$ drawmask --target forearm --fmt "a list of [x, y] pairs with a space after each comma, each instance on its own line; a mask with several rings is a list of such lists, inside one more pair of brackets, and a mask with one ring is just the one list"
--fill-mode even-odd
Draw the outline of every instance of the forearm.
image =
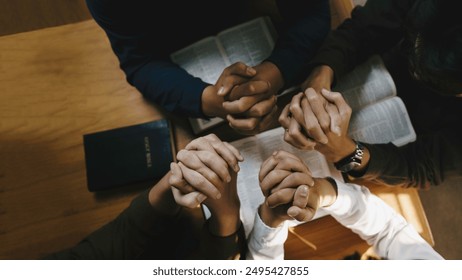
[[170, 229], [175, 226], [180, 215], [180, 208], [174, 201], [168, 183], [168, 173], [158, 184], [149, 190], [144, 191], [133, 200], [128, 208], [123, 211], [119, 216], [112, 221], [91, 234], [74, 247], [45, 257], [51, 259], [136, 259], [141, 258], [146, 255], [162, 257], [162, 251], [147, 252], [147, 250], [152, 249], [154, 244], [161, 244], [168, 239]]
[[129, 1], [87, 0], [87, 5], [94, 19], [105, 32], [111, 44], [112, 50], [119, 60], [120, 68], [124, 71], [127, 81], [136, 88], [145, 98], [170, 112], [183, 116], [204, 117], [201, 106], [201, 99], [202, 93], [207, 84], [199, 79], [192, 76], [170, 60], [170, 55], [176, 48], [169, 42], [160, 45], [158, 42], [168, 41], [163, 35], [162, 27], [158, 26], [144, 18], [140, 20], [135, 20], [139, 14], [156, 4], [147, 2], [133, 3]]
[[405, 187], [410, 187], [427, 188], [441, 183], [446, 174], [461, 172], [462, 168], [458, 162], [462, 162], [462, 148], [459, 143], [462, 139], [455, 131], [444, 133], [436, 133], [428, 135], [418, 135], [417, 140], [402, 147], [397, 147], [391, 144], [365, 144], [370, 154], [370, 159], [364, 174], [362, 173], [351, 173], [355, 177], [360, 177], [366, 180], [377, 180], [387, 184]]
[[201, 259], [227, 260], [236, 259], [243, 259], [247, 253], [247, 244], [245, 235], [244, 228], [240, 222], [237, 228], [233, 232], [226, 235], [213, 233], [209, 228], [214, 227], [210, 224], [210, 220], [207, 220], [204, 224], [201, 235], [200, 252], [198, 258]]
[[275, 227], [267, 226], [258, 212], [255, 216], [254, 226], [248, 237], [248, 250], [246, 259], [253, 260], [261, 260], [284, 259], [284, 244], [288, 236], [288, 223], [284, 222], [276, 224], [271, 224]]
[[[255, 217], [253, 228], [249, 236], [249, 248], [248, 259], [284, 259], [284, 242], [286, 241], [288, 233], [288, 225], [287, 220], [292, 218], [285, 214], [281, 214], [279, 209], [271, 209], [265, 202], [259, 206], [258, 211]], [[314, 178], [314, 185], [307, 190], [308, 197], [312, 197], [311, 201], [306, 202], [306, 206], [302, 208], [312, 209], [312, 216], [319, 207], [326, 207], [334, 203], [337, 195], [337, 187], [335, 181], [330, 178]], [[295, 193], [293, 197], [299, 197]], [[298, 202], [294, 202], [295, 206]], [[285, 212], [287, 208], [283, 208]]]
[[314, 55], [330, 29], [330, 13], [328, 1], [324, 0], [316, 1], [278, 1], [278, 6], [284, 20], [287, 24], [285, 29], [281, 30], [279, 38], [271, 55], [267, 60], [277, 66], [281, 73], [285, 83], [284, 88], [300, 83], [305, 76], [309, 61]]
[[205, 117], [203, 112], [201, 103], [202, 93], [208, 84], [199, 79], [192, 76], [183, 69], [173, 63], [165, 61], [151, 61], [129, 76], [127, 76], [128, 81], [140, 91], [145, 98], [159, 105], [167, 111], [181, 116], [196, 117]]
[[403, 217], [379, 198], [372, 194], [367, 188], [356, 185], [337, 182], [338, 188], [338, 197], [336, 202], [329, 207], [324, 208], [326, 212], [332, 215], [337, 221], [357, 234], [369, 244], [374, 246], [377, 254], [382, 257], [388, 259], [408, 259], [431, 258], [440, 258], [440, 256], [429, 246]]
[[327, 65], [334, 70], [336, 80], [362, 62], [373, 53], [381, 53], [397, 44], [404, 34], [402, 27], [405, 16], [413, 1], [408, 1], [394, 0], [390, 1], [376, 0], [366, 1], [365, 7], [357, 6], [352, 12], [351, 18], [346, 20], [335, 30], [330, 32], [311, 63], [311, 68], [320, 65]]
[[148, 192], [146, 191], [136, 198], [127, 209], [112, 221], [88, 236], [72, 248], [47, 256], [46, 259], [136, 259], [143, 258], [144, 255], [157, 256], [157, 258], [162, 258], [162, 252], [157, 251], [147, 252], [147, 250], [155, 248], [152, 244], [157, 242], [159, 244], [168, 239], [170, 229], [174, 226], [179, 214], [177, 213], [173, 216], [165, 216], [153, 210], [148, 199]]

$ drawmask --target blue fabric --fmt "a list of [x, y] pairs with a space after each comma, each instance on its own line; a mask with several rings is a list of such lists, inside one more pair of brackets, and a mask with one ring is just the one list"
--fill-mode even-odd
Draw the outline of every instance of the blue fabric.
[[[105, 0], [87, 0], [87, 5], [96, 22], [101, 26], [108, 36], [113, 50], [120, 62], [121, 69], [125, 72], [127, 81], [141, 92], [145, 98], [159, 105], [168, 111], [181, 116], [196, 117], [204, 117], [201, 108], [201, 95], [207, 84], [197, 78], [193, 77], [173, 63], [169, 57], [171, 53], [205, 37], [215, 35], [222, 30], [250, 19], [244, 11], [250, 1], [241, 0], [229, 1], [214, 1], [210, 0], [192, 1]], [[281, 71], [288, 87], [306, 73], [301, 73], [319, 45], [327, 34], [330, 26], [330, 14], [327, 0], [287, 0], [277, 2], [283, 21], [278, 27], [279, 40], [269, 60], [275, 64]]]

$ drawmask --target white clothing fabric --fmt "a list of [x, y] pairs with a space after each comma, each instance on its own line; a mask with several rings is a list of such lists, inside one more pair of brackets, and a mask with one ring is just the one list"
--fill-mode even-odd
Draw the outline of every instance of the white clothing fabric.
[[[381, 199], [374, 195], [365, 187], [354, 184], [347, 184], [336, 180], [338, 191], [337, 200], [331, 206], [322, 208], [340, 223], [357, 234], [370, 245], [374, 246], [375, 252], [381, 257], [385, 259], [443, 259], [441, 255], [436, 252], [403, 217]], [[246, 259], [283, 259], [284, 251], [284, 243], [287, 238], [288, 226], [287, 222], [277, 228], [271, 228], [265, 225], [257, 213], [255, 220], [254, 227], [248, 239], [249, 252]]]

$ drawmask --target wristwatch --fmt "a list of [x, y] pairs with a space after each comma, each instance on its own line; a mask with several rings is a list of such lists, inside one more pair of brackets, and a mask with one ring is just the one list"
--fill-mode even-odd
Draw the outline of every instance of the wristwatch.
[[348, 172], [361, 165], [364, 152], [364, 146], [359, 142], [354, 140], [356, 144], [355, 151], [352, 153], [334, 164], [337, 169], [338, 170], [344, 173]]

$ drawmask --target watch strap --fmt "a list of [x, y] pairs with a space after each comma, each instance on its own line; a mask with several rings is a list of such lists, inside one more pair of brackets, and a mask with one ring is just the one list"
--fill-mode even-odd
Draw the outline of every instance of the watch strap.
[[334, 164], [334, 165], [338, 171], [339, 170], [342, 172], [348, 172], [355, 168], [356, 167], [361, 165], [364, 152], [364, 146], [359, 142], [354, 140], [356, 144], [355, 151], [354, 151], [350, 154]]

